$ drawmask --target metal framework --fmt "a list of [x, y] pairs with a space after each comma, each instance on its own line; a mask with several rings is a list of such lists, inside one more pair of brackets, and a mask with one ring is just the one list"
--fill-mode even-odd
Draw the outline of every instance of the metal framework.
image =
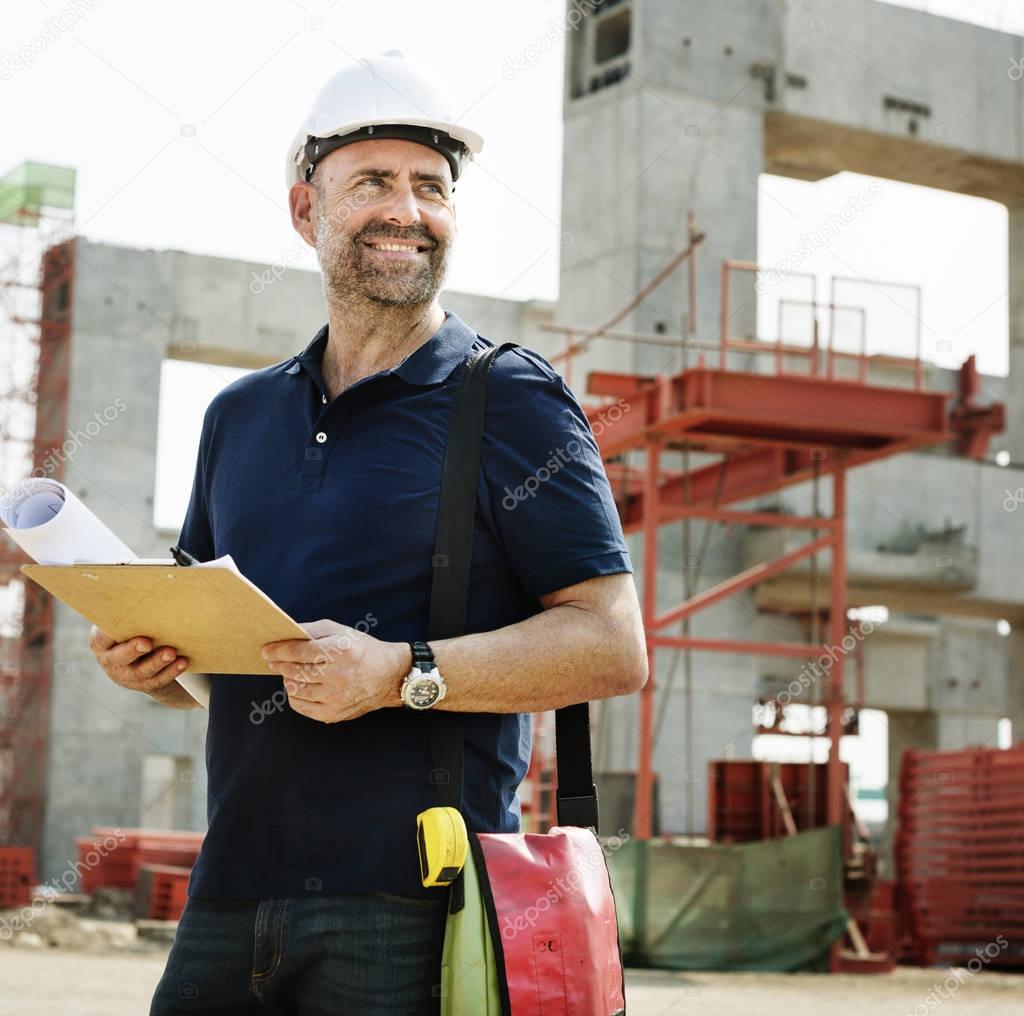
[[[763, 339], [731, 334], [730, 289], [737, 272], [757, 278], [757, 264], [725, 260], [721, 270], [719, 342], [695, 340], [695, 255], [703, 236], [689, 219], [689, 242], [623, 311], [597, 330], [549, 325], [546, 330], [566, 336], [566, 350], [553, 358], [571, 378], [571, 361], [600, 339], [676, 348], [684, 364], [696, 354], [697, 364], [672, 375], [649, 376], [595, 371], [588, 375], [586, 392], [603, 400], [589, 411], [603, 460], [617, 499], [625, 532], [642, 533], [642, 610], [647, 639], [650, 677], [640, 696], [633, 836], [643, 841], [652, 837], [654, 711], [658, 652], [663, 649], [755, 654], [810, 659], [847, 638], [846, 475], [852, 468], [900, 453], [956, 440], [961, 453], [983, 457], [989, 436], [1003, 428], [1002, 406], [976, 406], [977, 380], [972, 357], [961, 371], [960, 399], [951, 413], [949, 393], [925, 390], [919, 338], [913, 358], [868, 353], [865, 316], [861, 309], [817, 302], [812, 280], [809, 334], [800, 342]], [[799, 547], [702, 590], [690, 590], [684, 601], [666, 609], [658, 603], [658, 539], [663, 525], [691, 520], [805, 531], [809, 538]], [[819, 607], [812, 591], [811, 636], [805, 643], [691, 637], [686, 622], [696, 614], [810, 558], [814, 576], [818, 554], [832, 555], [827, 591]], [[829, 744], [824, 801], [828, 824], [841, 825], [848, 807], [838, 744], [848, 726], [850, 704], [844, 693], [845, 653], [838, 652], [824, 675], [822, 696]], [[688, 262], [688, 310], [682, 339], [613, 329], [641, 300], [683, 262]], [[731, 507], [801, 482], [824, 478], [831, 482], [831, 514], [807, 516]], [[856, 348], [838, 348], [834, 326], [821, 327], [840, 310], [857, 313], [861, 332]], [[683, 470], [662, 465], [669, 452], [683, 452]], [[690, 470], [688, 456], [693, 451], [716, 460]], [[535, 760], [531, 777], [551, 772], [550, 760]], [[817, 614], [828, 611], [824, 639], [817, 632]], [[614, 424], [606, 423], [612, 404], [618, 407]], [[628, 464], [632, 455], [643, 457], [639, 468]], [[540, 785], [535, 781], [532, 801], [539, 802]], [[671, 633], [682, 621], [684, 634]], [[881, 372], [886, 383], [871, 379]]]
[[[74, 239], [40, 249], [57, 235], [70, 231], [70, 217], [44, 218], [30, 208], [36, 229], [17, 238], [18, 253], [0, 268], [0, 305], [9, 369], [17, 357], [29, 365], [25, 374], [11, 368], [3, 387], [4, 420], [0, 428], [0, 459], [4, 482], [3, 497], [11, 485], [30, 475], [62, 477], [61, 458], [53, 452], [62, 446], [66, 436], [71, 304], [74, 275]], [[33, 583], [24, 582], [19, 567], [30, 559], [9, 540], [0, 538], [0, 592], [2, 599], [3, 654], [0, 658], [0, 844], [16, 844], [38, 850], [41, 841], [46, 787], [47, 738], [49, 729], [53, 631], [52, 598]]]

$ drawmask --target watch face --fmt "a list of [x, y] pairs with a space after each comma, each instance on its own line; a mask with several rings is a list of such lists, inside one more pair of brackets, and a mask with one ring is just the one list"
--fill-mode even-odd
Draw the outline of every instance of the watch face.
[[439, 695], [440, 687], [435, 678], [424, 676], [411, 681], [408, 690], [408, 697], [410, 704], [417, 708], [426, 708], [434, 704]]

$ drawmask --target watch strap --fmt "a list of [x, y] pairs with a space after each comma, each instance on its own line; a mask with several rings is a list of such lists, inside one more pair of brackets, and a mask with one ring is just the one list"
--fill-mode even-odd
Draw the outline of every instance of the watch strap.
[[412, 664], [413, 668], [418, 669], [423, 673], [427, 673], [436, 668], [436, 662], [432, 649], [426, 642], [420, 641], [410, 643], [412, 655]]

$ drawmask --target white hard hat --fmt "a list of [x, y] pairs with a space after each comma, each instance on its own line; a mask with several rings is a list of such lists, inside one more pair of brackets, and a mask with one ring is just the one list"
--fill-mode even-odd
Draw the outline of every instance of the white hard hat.
[[315, 99], [310, 113], [289, 147], [286, 170], [286, 186], [308, 179], [317, 161], [342, 145], [363, 140], [394, 138], [416, 141], [434, 148], [448, 159], [454, 182], [460, 174], [464, 159], [471, 159], [483, 149], [482, 136], [457, 122], [451, 107], [428, 77], [409, 63], [400, 51], [391, 50], [378, 56], [360, 60], [335, 74], [323, 87]]

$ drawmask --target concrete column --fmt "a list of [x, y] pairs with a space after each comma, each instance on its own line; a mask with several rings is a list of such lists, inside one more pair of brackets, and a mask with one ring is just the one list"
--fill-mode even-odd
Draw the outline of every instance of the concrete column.
[[1009, 372], [1006, 395], [1007, 433], [999, 438], [999, 444], [1009, 450], [1013, 464], [1024, 464], [1024, 206], [1008, 207], [1008, 311]]

